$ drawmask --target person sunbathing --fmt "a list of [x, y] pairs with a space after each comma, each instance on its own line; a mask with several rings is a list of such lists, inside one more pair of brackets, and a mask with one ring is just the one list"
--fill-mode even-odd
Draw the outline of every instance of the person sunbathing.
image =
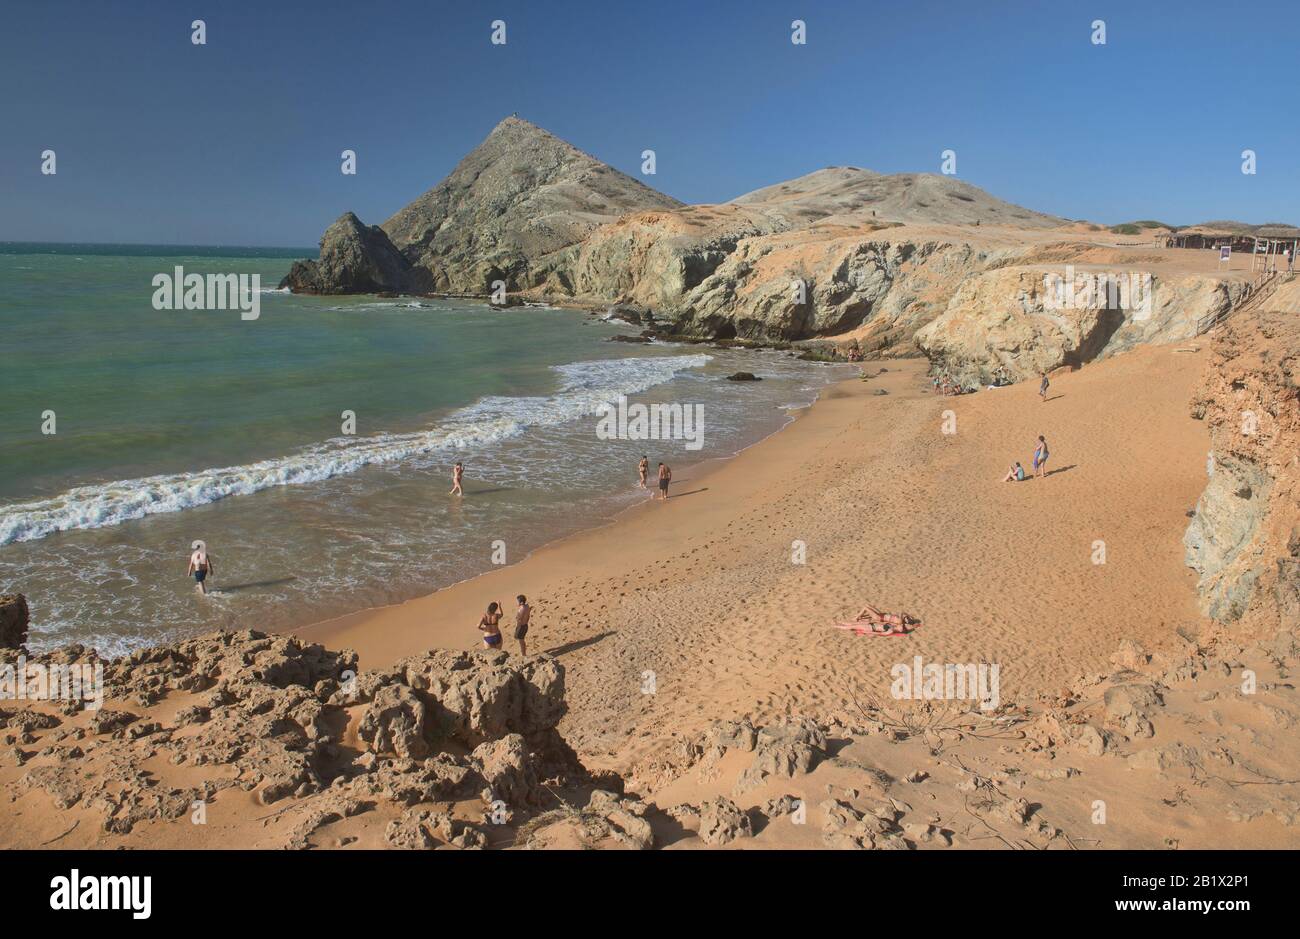
[[850, 629], [859, 635], [864, 635], [868, 632], [878, 635], [898, 635], [905, 634], [922, 625], [920, 620], [907, 612], [889, 613], [882, 611], [868, 603], [853, 621], [837, 624], [838, 628]]

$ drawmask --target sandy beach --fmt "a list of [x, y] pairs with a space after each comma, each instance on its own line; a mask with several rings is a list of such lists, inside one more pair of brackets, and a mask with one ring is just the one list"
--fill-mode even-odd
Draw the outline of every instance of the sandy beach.
[[[1204, 362], [1204, 352], [1157, 346], [1054, 376], [1046, 402], [1030, 382], [954, 398], [933, 395], [920, 360], [865, 365], [867, 377], [836, 384], [786, 428], [730, 460], [676, 473], [670, 501], [635, 507], [605, 527], [555, 542], [515, 564], [412, 601], [317, 624], [297, 633], [329, 648], [354, 647], [367, 669], [431, 648], [471, 649], [481, 646], [475, 624], [489, 601], [499, 600], [513, 611], [515, 594], [526, 594], [535, 610], [529, 650], [558, 656], [567, 669], [569, 712], [559, 728], [588, 763], [622, 771], [715, 720], [748, 716], [757, 723], [782, 716], [851, 719], [857, 697], [888, 694], [890, 665], [921, 655], [926, 661], [999, 664], [1004, 703], [1055, 693], [1073, 676], [1101, 668], [1123, 638], [1161, 651], [1201, 624], [1194, 600], [1194, 575], [1184, 566], [1180, 537], [1205, 480], [1206, 430], [1188, 415], [1188, 400]], [[907, 637], [860, 637], [830, 628], [834, 620], [851, 618], [865, 602], [918, 615], [925, 625]], [[1001, 483], [1012, 459], [1028, 467], [1038, 434], [1046, 436], [1052, 455], [1045, 478]], [[800, 541], [807, 563], [793, 562]], [[518, 651], [506, 628], [506, 650]]]

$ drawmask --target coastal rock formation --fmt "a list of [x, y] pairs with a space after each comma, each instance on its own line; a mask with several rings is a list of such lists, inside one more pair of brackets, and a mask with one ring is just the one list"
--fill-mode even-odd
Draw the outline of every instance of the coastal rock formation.
[[[51, 702], [16, 713], [0, 712], [12, 764], [21, 770], [11, 781], [11, 793], [48, 792], [59, 809], [82, 808], [104, 833], [128, 835], [141, 824], [179, 820], [222, 800], [227, 790], [242, 790], [262, 804], [282, 806], [295, 815], [282, 846], [309, 847], [317, 831], [383, 803], [398, 813], [387, 827], [387, 840], [395, 846], [485, 847], [485, 829], [471, 819], [438, 817], [429, 803], [480, 798], [494, 825], [553, 800], [551, 793], [588, 780], [587, 772], [554, 728], [564, 713], [563, 667], [548, 658], [512, 659], [503, 653], [434, 652], [405, 659], [385, 671], [358, 673], [356, 654], [251, 631], [214, 634], [108, 661], [77, 645], [28, 658], [31, 667], [89, 665], [103, 668], [103, 704], [94, 710], [77, 700]], [[165, 783], [166, 771], [141, 768], [150, 759], [202, 784]], [[424, 805], [428, 815], [406, 812]]]
[[1049, 303], [1043, 279], [1079, 268], [1074, 278], [1082, 287], [1094, 273], [1148, 276], [1168, 258], [1103, 242], [1090, 226], [1030, 211], [947, 175], [878, 173], [855, 167], [830, 167], [717, 204], [686, 206], [615, 170], [528, 122], [513, 116], [502, 121], [442, 182], [374, 228], [347, 213], [325, 232], [319, 260], [296, 262], [281, 286], [308, 293], [402, 292], [489, 296], [500, 283], [512, 296], [609, 306], [619, 316], [680, 336], [718, 340], [851, 342], [870, 357], [926, 353], [940, 370], [968, 385], [1024, 378], [1153, 342], [1175, 342], [1195, 336], [1199, 319], [1230, 306], [1246, 286], [1235, 281], [1178, 270], [1154, 274], [1148, 305], [1098, 301], [1062, 309]]
[[0, 649], [21, 649], [26, 639], [29, 620], [29, 611], [25, 596], [21, 594], [9, 595], [0, 595]]
[[[1244, 283], [1197, 276], [1172, 281], [1151, 277], [1149, 291], [1138, 291], [1134, 296], [1087, 294], [1103, 271], [1075, 271], [1074, 279], [1076, 302], [1062, 304], [1049, 287], [1049, 276], [1062, 277], [1062, 272], [1022, 263], [1038, 259], [1031, 255], [1016, 263], [972, 274], [961, 281], [941, 314], [915, 334], [915, 341], [938, 368], [968, 386], [988, 384], [998, 378], [1024, 381], [1059, 367], [1076, 367], [1093, 360], [1125, 351], [1141, 343], [1166, 343], [1194, 339], [1201, 317], [1227, 310], [1244, 289]], [[1136, 266], [1130, 269], [1137, 279], [1149, 273]], [[1117, 257], [1116, 266], [1132, 263]]]
[[[84, 847], [178, 846], [313, 847], [382, 846], [406, 850], [530, 847], [650, 849], [690, 838], [704, 846], [924, 850], [954, 847], [1069, 848], [1096, 846], [1179, 847], [1179, 839], [1205, 837], [1207, 826], [1186, 827], [1186, 813], [1221, 821], [1211, 832], [1223, 844], [1295, 845], [1300, 807], [1282, 785], [1242, 788], [1241, 779], [1284, 782], [1300, 772], [1294, 749], [1283, 744], [1300, 717], [1300, 701], [1286, 675], [1300, 659], [1294, 621], [1260, 641], [1235, 640], [1221, 629], [1154, 655], [1129, 640], [1115, 654], [1111, 671], [1079, 677], [1057, 695], [981, 713], [952, 702], [866, 703], [852, 721], [820, 717], [758, 725], [746, 718], [718, 722], [698, 736], [674, 741], [671, 758], [652, 761], [656, 783], [630, 794], [647, 767], [633, 766], [626, 776], [586, 771], [552, 724], [563, 712], [563, 667], [547, 657], [512, 658], [501, 653], [432, 651], [378, 672], [357, 672], [355, 655], [251, 631], [208, 636], [106, 662], [106, 707], [50, 713], [43, 704], [0, 712], [0, 785], [22, 819], [3, 828], [6, 846], [74, 842]], [[92, 653], [74, 647], [35, 657], [38, 663], [93, 661]], [[1117, 824], [1097, 827], [1097, 799], [1105, 801]], [[1241, 669], [1258, 677], [1255, 693], [1241, 694]], [[426, 747], [421, 758], [378, 744], [403, 739], [407, 753]]]
[[384, 292], [422, 292], [428, 290], [430, 282], [424, 271], [415, 269], [391, 242], [382, 228], [364, 225], [352, 212], [347, 212], [328, 228], [322, 237], [319, 261], [303, 260], [295, 262], [280, 287], [288, 286], [297, 292], [323, 294], [377, 293]]
[[1296, 456], [1300, 451], [1300, 327], [1293, 312], [1251, 312], [1227, 321], [1214, 336], [1211, 360], [1191, 409], [1211, 427], [1210, 478], [1184, 538], [1188, 565], [1200, 574], [1199, 589], [1205, 614], [1223, 623], [1246, 617], [1262, 628], [1300, 621], [1300, 470]]
[[460, 162], [448, 177], [376, 228], [365, 228], [349, 212], [326, 233], [319, 262], [299, 262], [281, 284], [304, 293], [359, 293], [386, 290], [420, 293], [433, 291], [482, 296], [491, 293], [493, 281], [503, 281], [510, 290], [526, 289], [547, 281], [554, 269], [549, 257], [577, 243], [597, 227], [633, 210], [676, 208], [680, 203], [613, 169], [525, 120], [509, 116]]
[[401, 660], [391, 668], [367, 673], [358, 683], [355, 699], [371, 702], [359, 728], [363, 739], [382, 749], [383, 741], [402, 742], [405, 747], [417, 746], [417, 737], [429, 746], [436, 746], [439, 740], [454, 738], [471, 747], [512, 734], [532, 735], [554, 729], [565, 712], [563, 670], [555, 660], [538, 658], [521, 661], [502, 652], [456, 652], [449, 650], [434, 650], [422, 655]]

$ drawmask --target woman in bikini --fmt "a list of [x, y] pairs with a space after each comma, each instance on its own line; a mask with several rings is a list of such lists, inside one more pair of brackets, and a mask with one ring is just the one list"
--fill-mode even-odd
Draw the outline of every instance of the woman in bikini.
[[478, 628], [483, 634], [483, 641], [486, 649], [500, 649], [502, 642], [502, 635], [498, 625], [503, 615], [503, 609], [498, 602], [493, 602], [488, 605], [487, 611], [478, 624]]
[[874, 634], [884, 635], [903, 634], [923, 624], [919, 619], [905, 612], [889, 613], [882, 611], [868, 603], [852, 623], [839, 624], [844, 628], [853, 629], [863, 635], [868, 630]]
[[1038, 438], [1038, 444], [1034, 452], [1033, 460], [1034, 468], [1034, 475], [1041, 478], [1044, 474], [1044, 468], [1049, 456], [1048, 447], [1043, 436], [1041, 434]]
[[638, 465], [639, 488], [643, 489], [647, 489], [648, 465], [648, 457], [643, 455]]

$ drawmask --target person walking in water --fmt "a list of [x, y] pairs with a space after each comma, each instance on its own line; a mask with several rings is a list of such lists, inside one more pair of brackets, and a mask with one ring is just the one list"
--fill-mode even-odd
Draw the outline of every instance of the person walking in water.
[[660, 492], [659, 498], [665, 501], [668, 497], [668, 490], [672, 475], [671, 469], [665, 464], [661, 462], [658, 465], [658, 485]]
[[1044, 372], [1041, 380], [1039, 394], [1040, 398], [1045, 402], [1048, 389], [1050, 384], [1048, 374]]
[[453, 471], [453, 487], [449, 494], [463, 496], [462, 482], [463, 476], [463, 464], [458, 461], [455, 465]]
[[481, 619], [478, 628], [483, 634], [483, 641], [486, 649], [500, 649], [502, 644], [502, 635], [499, 628], [499, 623], [503, 615], [503, 610], [498, 602], [491, 602], [488, 606], [487, 611]]
[[519, 641], [521, 655], [527, 655], [526, 646], [526, 636], [530, 625], [531, 609], [526, 600], [525, 595], [518, 595], [516, 599], [518, 604], [515, 616], [515, 625], [514, 638]]
[[1044, 474], [1044, 468], [1049, 456], [1049, 451], [1044, 437], [1041, 434], [1038, 438], [1038, 444], [1034, 452], [1033, 459], [1034, 473], [1036, 477], [1042, 477]]
[[192, 549], [186, 576], [193, 575], [197, 584], [197, 591], [202, 595], [206, 595], [206, 580], [209, 575], [214, 573], [214, 568], [211, 556], [207, 552], [205, 542], [197, 540], [192, 543]]
[[643, 455], [638, 465], [638, 476], [639, 480], [638, 485], [640, 489], [647, 489], [648, 467], [648, 457]]

